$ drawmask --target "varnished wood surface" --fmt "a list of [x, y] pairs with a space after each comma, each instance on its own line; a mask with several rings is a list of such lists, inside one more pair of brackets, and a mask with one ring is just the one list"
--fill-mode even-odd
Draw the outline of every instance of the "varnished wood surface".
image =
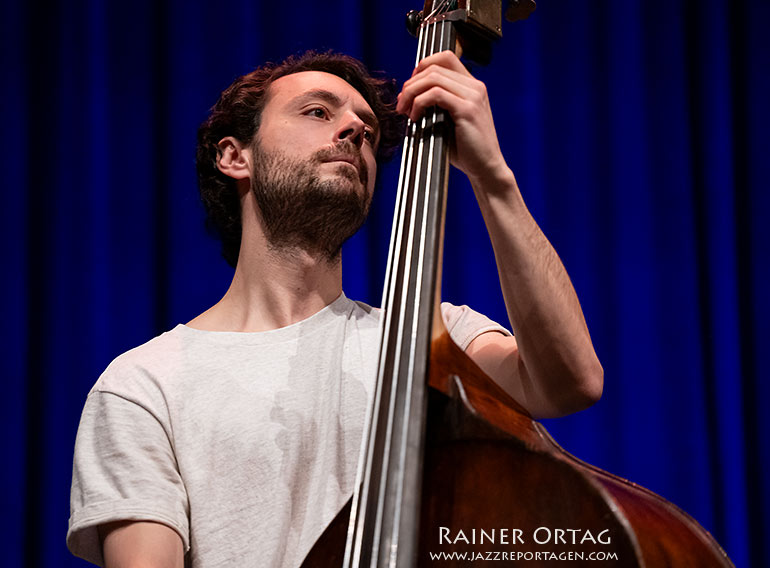
[[[587, 559], [590, 554], [604, 554], [601, 566], [636, 567], [731, 567], [732, 563], [710, 534], [685, 512], [651, 491], [578, 460], [555, 443], [546, 430], [489, 378], [444, 334], [438, 334], [432, 344], [427, 428], [417, 566], [473, 566], [470, 558], [525, 555], [523, 559], [507, 561], [513, 565], [536, 567], [562, 564], [549, 555], [573, 555], [570, 566], [597, 566], [597, 561]], [[347, 504], [316, 544], [302, 565], [306, 567], [341, 567], [351, 503]], [[565, 542], [535, 542], [534, 535], [538, 528], [541, 539], [561, 528]], [[465, 554], [466, 558], [436, 559], [439, 554]], [[511, 539], [514, 529], [521, 531], [515, 543]], [[484, 542], [480, 543], [481, 528], [487, 532]], [[604, 542], [591, 542], [601, 534]], [[504, 528], [509, 538], [501, 537]]]

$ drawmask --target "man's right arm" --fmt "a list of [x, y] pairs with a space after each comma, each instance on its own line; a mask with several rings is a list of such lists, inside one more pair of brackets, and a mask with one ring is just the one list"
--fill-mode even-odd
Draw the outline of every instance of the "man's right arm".
[[120, 521], [99, 526], [99, 535], [102, 546], [105, 568], [183, 568], [184, 562], [184, 549], [181, 537], [175, 530], [163, 524], [154, 522]]
[[[148, 395], [155, 392], [145, 384], [143, 391], [135, 387], [136, 393], [116, 394], [110, 391], [96, 390], [89, 394], [82, 416], [75, 445], [70, 522], [66, 544], [74, 554], [94, 564], [115, 568], [155, 566], [182, 568], [185, 551], [189, 548], [189, 509], [185, 485], [180, 473], [172, 441], [168, 409]], [[115, 379], [132, 385], [131, 368], [119, 370]]]

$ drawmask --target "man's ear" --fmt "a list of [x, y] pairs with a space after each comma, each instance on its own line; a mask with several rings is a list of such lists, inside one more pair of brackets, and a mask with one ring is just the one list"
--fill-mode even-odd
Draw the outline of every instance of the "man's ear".
[[217, 166], [220, 171], [231, 178], [238, 179], [246, 179], [250, 177], [251, 169], [251, 151], [249, 147], [237, 139], [231, 136], [227, 136], [218, 142], [219, 153], [217, 159]]

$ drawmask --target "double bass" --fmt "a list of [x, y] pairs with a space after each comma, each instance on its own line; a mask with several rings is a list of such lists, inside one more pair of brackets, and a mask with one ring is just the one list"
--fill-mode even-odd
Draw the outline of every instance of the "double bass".
[[[452, 124], [448, 112], [432, 107], [419, 121], [407, 123], [383, 297], [382, 339], [377, 381], [365, 429], [355, 493], [306, 556], [303, 567], [357, 567], [464, 566], [476, 561], [494, 560], [527, 566], [549, 566], [560, 563], [631, 567], [729, 567], [733, 564], [712, 536], [684, 511], [649, 490], [577, 459], [559, 446], [540, 423], [477, 367], [449, 337], [439, 307], [442, 250]], [[419, 40], [417, 61], [447, 48], [482, 64], [490, 59], [491, 43], [501, 35], [502, 5], [500, 0], [427, 0], [422, 11], [409, 13], [408, 24]], [[511, 0], [505, 15], [510, 21], [526, 18], [534, 8], [533, 0]]]

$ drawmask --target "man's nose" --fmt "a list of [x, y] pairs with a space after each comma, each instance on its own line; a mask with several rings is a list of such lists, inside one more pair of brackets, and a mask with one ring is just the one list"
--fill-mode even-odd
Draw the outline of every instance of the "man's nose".
[[340, 125], [336, 133], [336, 142], [347, 140], [355, 144], [356, 146], [361, 147], [364, 141], [365, 123], [354, 113], [348, 111], [343, 117]]

